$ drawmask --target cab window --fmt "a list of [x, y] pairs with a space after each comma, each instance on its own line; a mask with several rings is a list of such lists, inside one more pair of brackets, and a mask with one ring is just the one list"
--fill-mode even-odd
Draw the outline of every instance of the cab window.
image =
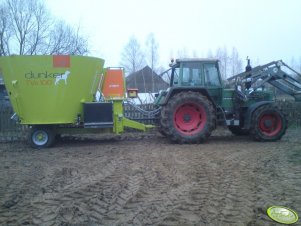
[[218, 71], [216, 64], [204, 64], [204, 71], [205, 85], [208, 86], [216, 86], [220, 87], [221, 85], [221, 83]]
[[183, 63], [181, 68], [182, 76], [182, 85], [189, 86], [197, 85], [201, 85], [202, 82], [201, 77], [201, 67], [200, 63], [196, 62], [186, 62], [188, 63]]

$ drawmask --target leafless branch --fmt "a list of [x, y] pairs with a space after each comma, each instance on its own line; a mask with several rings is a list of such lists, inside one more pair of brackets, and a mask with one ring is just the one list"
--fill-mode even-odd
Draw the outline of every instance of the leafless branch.
[[50, 16], [50, 14], [42, 0], [32, 0], [28, 1], [20, 0], [5, 0], [0, 5], [0, 9], [1, 13], [0, 18], [0, 55], [18, 54], [21, 55], [52, 54], [71, 54], [82, 55], [88, 53], [88, 43], [87, 39], [80, 35], [80, 31], [79, 27], [75, 29], [63, 22], [56, 22], [54, 18]]
[[122, 53], [121, 58], [121, 66], [123, 66], [124, 67], [126, 72], [128, 73], [132, 73], [137, 71], [141, 69], [144, 66], [145, 62], [144, 55], [142, 51], [141, 50], [140, 45], [136, 38], [134, 36], [132, 37], [131, 37], [129, 41], [125, 47]]

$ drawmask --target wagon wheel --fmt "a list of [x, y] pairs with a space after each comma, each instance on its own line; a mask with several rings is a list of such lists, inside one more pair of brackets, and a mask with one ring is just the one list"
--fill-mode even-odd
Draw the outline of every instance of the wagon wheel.
[[265, 105], [255, 110], [252, 117], [252, 124], [251, 133], [254, 139], [258, 141], [273, 141], [280, 140], [285, 133], [287, 128], [287, 120], [283, 112], [275, 106], [271, 105]]
[[29, 133], [29, 138], [28, 138], [30, 145], [34, 148], [45, 148], [49, 147], [53, 145], [55, 140], [55, 136], [54, 132], [50, 127], [42, 126], [35, 126], [33, 127], [32, 127]]
[[161, 120], [162, 127], [166, 130], [166, 134], [171, 138], [171, 140], [177, 143], [199, 143], [205, 141], [209, 137], [211, 133], [214, 128], [215, 116], [214, 110], [212, 104], [206, 97], [199, 93], [190, 91], [188, 92], [182, 92], [177, 94], [172, 97], [166, 106], [164, 106], [164, 116]]

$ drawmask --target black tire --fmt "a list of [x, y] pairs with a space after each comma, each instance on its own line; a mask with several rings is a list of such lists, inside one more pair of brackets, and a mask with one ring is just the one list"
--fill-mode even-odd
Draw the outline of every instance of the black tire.
[[160, 118], [159, 123], [158, 130], [161, 134], [162, 135], [166, 137], [167, 136], [168, 136], [167, 122], [166, 109], [164, 106], [161, 110], [160, 114]]
[[53, 130], [49, 127], [37, 126], [35, 126], [30, 129], [28, 140], [29, 140], [29, 144], [34, 148], [46, 148], [51, 147], [54, 143], [55, 139], [55, 135]]
[[254, 140], [259, 141], [276, 141], [281, 139], [282, 137], [286, 132], [288, 123], [284, 113], [278, 108], [271, 104], [266, 105], [262, 106], [255, 110], [252, 116], [252, 123], [251, 134]]
[[164, 130], [167, 135], [173, 142], [178, 143], [188, 143], [186, 144], [199, 143], [204, 142], [211, 134], [212, 131], [215, 127], [215, 122], [216, 116], [211, 102], [206, 97], [199, 93], [190, 91], [188, 92], [181, 92], [173, 96], [168, 102], [166, 106], [162, 107], [161, 118], [161, 126]]
[[163, 136], [166, 137], [168, 135], [164, 129], [161, 125], [161, 123], [157, 128], [159, 133]]
[[231, 132], [233, 134], [237, 136], [242, 136], [249, 135], [250, 133], [250, 131], [248, 130], [243, 129], [238, 126], [228, 126], [228, 128]]

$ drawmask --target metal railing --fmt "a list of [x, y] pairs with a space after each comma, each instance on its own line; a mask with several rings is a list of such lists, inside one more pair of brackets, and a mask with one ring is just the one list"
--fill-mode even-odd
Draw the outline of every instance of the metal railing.
[[296, 127], [300, 128], [301, 126], [301, 104], [300, 102], [290, 101], [285, 101], [277, 100], [276, 102], [277, 104], [282, 110], [286, 115], [288, 122], [289, 127], [293, 127], [296, 128]]
[[9, 104], [5, 103], [0, 103], [0, 142], [12, 141], [17, 140], [24, 140], [26, 137], [26, 133], [27, 127], [23, 125], [18, 124], [16, 121], [11, 119], [11, 118], [14, 113], [12, 108]]
[[129, 102], [130, 103], [124, 104], [124, 114], [126, 118], [139, 122], [146, 124], [155, 124], [156, 122], [156, 117], [160, 111], [160, 109], [156, 108], [155, 107], [153, 104], [149, 104], [135, 105]]

